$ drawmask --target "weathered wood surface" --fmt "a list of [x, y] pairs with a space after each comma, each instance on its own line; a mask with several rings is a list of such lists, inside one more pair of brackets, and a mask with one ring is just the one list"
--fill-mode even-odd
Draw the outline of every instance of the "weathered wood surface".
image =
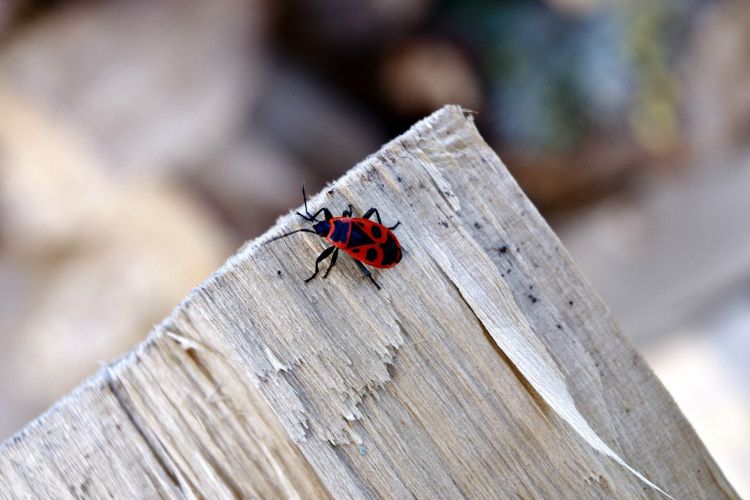
[[[661, 496], [616, 461], [591, 447], [597, 435], [623, 459], [675, 498], [733, 498], [737, 497], [657, 379], [621, 334], [605, 306], [577, 272], [560, 243], [459, 108], [448, 107], [422, 121], [310, 201], [311, 208], [325, 204], [338, 212], [351, 202], [360, 212], [375, 205], [386, 223], [402, 222], [397, 230], [405, 255], [398, 268], [377, 273], [382, 291], [362, 279], [354, 265], [343, 257], [327, 279], [303, 283], [324, 242], [304, 233], [264, 246], [252, 241], [198, 288], [135, 351], [103, 370], [0, 448], [0, 484], [6, 497], [242, 497], [597, 498], [656, 498]], [[291, 214], [281, 219], [272, 234], [300, 226]]]

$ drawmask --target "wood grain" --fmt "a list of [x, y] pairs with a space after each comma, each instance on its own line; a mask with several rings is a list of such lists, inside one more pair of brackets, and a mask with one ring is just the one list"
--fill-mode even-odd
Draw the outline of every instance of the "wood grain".
[[661, 495], [592, 444], [578, 418], [612, 451], [675, 498], [737, 498], [734, 492], [659, 382], [622, 335], [604, 305], [574, 267], [561, 244], [459, 107], [446, 107], [413, 127], [310, 201], [310, 207], [328, 206], [337, 213], [351, 203], [359, 213], [376, 206], [387, 225], [401, 220], [397, 233], [405, 255], [398, 268], [377, 273], [382, 291], [363, 280], [353, 263], [343, 257], [327, 279], [303, 283], [325, 243], [305, 232], [264, 246], [269, 237], [301, 226], [293, 213], [280, 219], [270, 233], [245, 246], [159, 325], [145, 342], [125, 358], [102, 371], [0, 449], [0, 483], [15, 497], [70, 495], [75, 496], [245, 497], [438, 498], [657, 498]]

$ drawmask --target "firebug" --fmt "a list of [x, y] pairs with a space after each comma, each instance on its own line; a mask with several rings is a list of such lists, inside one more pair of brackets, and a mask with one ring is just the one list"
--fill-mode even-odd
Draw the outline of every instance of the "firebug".
[[[400, 244], [393, 231], [401, 223], [397, 221], [395, 225], [388, 227], [383, 225], [377, 208], [371, 208], [364, 213], [362, 217], [353, 217], [353, 209], [351, 205], [338, 217], [334, 217], [328, 208], [324, 207], [311, 215], [308, 209], [304, 184], [302, 189], [305, 213], [295, 212], [306, 221], [313, 223], [312, 228], [302, 228], [273, 238], [267, 243], [301, 232], [313, 233], [325, 239], [331, 246], [325, 249], [316, 259], [314, 273], [304, 281], [309, 282], [319, 273], [319, 264], [331, 255], [331, 263], [323, 276], [324, 280], [336, 263], [339, 251], [343, 251], [353, 258], [355, 263], [364, 275], [379, 289], [381, 288], [365, 265], [383, 269], [395, 267], [402, 258]], [[323, 213], [323, 220], [318, 222], [318, 216]], [[370, 220], [371, 215], [375, 215], [377, 222]]]

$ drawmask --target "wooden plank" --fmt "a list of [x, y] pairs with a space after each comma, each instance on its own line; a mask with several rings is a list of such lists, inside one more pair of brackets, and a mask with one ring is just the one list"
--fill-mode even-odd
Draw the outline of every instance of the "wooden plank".
[[4, 445], [0, 452], [0, 483], [11, 498], [56, 498], [66, 495], [87, 498], [140, 498], [147, 497], [180, 498], [277, 497], [324, 496], [324, 490], [257, 391], [237, 383], [221, 384], [215, 377], [230, 381], [242, 377], [206, 350], [197, 351], [158, 329], [151, 338], [122, 361], [105, 369]]
[[[351, 203], [361, 212], [374, 205], [388, 224], [401, 220], [398, 231], [405, 257], [396, 269], [377, 273], [382, 291], [361, 278], [355, 266], [344, 256], [328, 278], [303, 283], [324, 243], [305, 233], [263, 246], [269, 235], [247, 245], [186, 299], [135, 352], [97, 376], [0, 450], [0, 482], [20, 496], [32, 496], [41, 486], [58, 491], [86, 483], [105, 484], [118, 493], [135, 488], [158, 496], [345, 497], [496, 498], [500, 497], [657, 498], [659, 494], [606, 454], [608, 449], [676, 498], [733, 498], [737, 497], [664, 389], [620, 333], [605, 306], [578, 273], [560, 243], [459, 107], [448, 107], [423, 120], [310, 201], [311, 208], [326, 205], [337, 211]], [[299, 219], [291, 214], [281, 219], [271, 234], [299, 227]], [[126, 436], [102, 428], [119, 419], [131, 423]], [[52, 438], [59, 444], [54, 452], [44, 443]], [[133, 478], [127, 490], [120, 478]]]

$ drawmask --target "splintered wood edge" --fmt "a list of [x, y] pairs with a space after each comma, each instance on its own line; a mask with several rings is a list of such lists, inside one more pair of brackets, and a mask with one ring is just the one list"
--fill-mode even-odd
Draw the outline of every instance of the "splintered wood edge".
[[[342, 484], [337, 493], [361, 494], [368, 489], [356, 479], [329, 472], [324, 465], [325, 457], [316, 456], [305, 441], [309, 429], [302, 425], [296, 435], [276, 418], [284, 418], [250, 382], [259, 372], [248, 373], [242, 358], [236, 358], [231, 342], [217, 347], [212, 338], [200, 339], [183, 333], [194, 328], [190, 323], [212, 315], [203, 311], [209, 298], [240, 275], [268, 238], [291, 226], [294, 216], [290, 213], [263, 235], [245, 245], [215, 273], [195, 289], [145, 341], [126, 356], [101, 371], [0, 447], [0, 476], [19, 492], [55, 492], [65, 488], [73, 494], [92, 495], [114, 493], [140, 495], [150, 492], [164, 496], [238, 495], [273, 496], [327, 496], [334, 481]], [[466, 157], [492, 165], [498, 175], [503, 199], [494, 201], [510, 222], [497, 247], [497, 234], [484, 234], [480, 222], [461, 221], [474, 240], [492, 257], [527, 321], [564, 374], [565, 382], [576, 404], [588, 421], [621, 456], [669, 492], [679, 496], [736, 496], [664, 389], [621, 334], [605, 306], [577, 272], [565, 250], [461, 109], [450, 105], [427, 118], [356, 166], [309, 202], [315, 206], [321, 204], [327, 190], [341, 190], [379, 164], [395, 162], [403, 149], [418, 149], [422, 155]], [[460, 196], [438, 185], [444, 180], [436, 169], [430, 174], [449, 209], [465, 218], [477, 215], [460, 213]], [[188, 453], [193, 448], [202, 450], [222, 463], [200, 462]], [[268, 353], [277, 373], [289, 367]], [[228, 422], [226, 426], [205, 427], [205, 422]], [[528, 289], [529, 276], [538, 288]], [[624, 479], [622, 488], [634, 488]], [[330, 435], [331, 443], [342, 437]]]

